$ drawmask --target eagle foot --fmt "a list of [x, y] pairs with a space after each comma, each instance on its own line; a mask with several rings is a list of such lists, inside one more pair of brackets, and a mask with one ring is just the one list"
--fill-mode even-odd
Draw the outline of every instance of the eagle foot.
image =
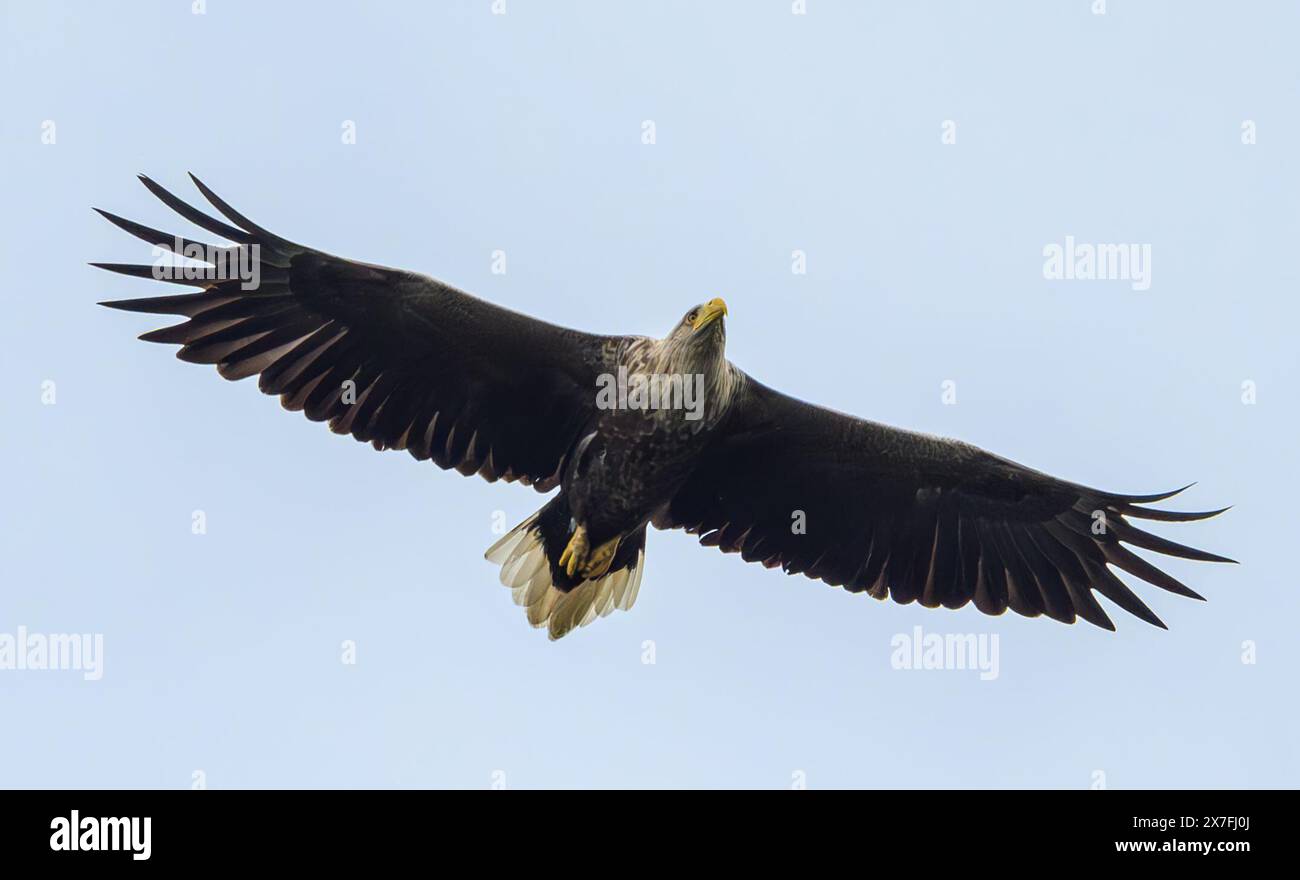
[[585, 526], [578, 525], [561, 554], [557, 565], [571, 577], [575, 575], [586, 560], [589, 548], [589, 542]]
[[620, 542], [620, 537], [617, 536], [591, 551], [581, 571], [582, 575], [589, 579], [596, 579], [604, 576], [609, 569]]
[[607, 573], [620, 542], [622, 536], [613, 538], [593, 550], [590, 547], [588, 533], [584, 526], [578, 525], [558, 560], [559, 567], [571, 577], [579, 575], [587, 579], [595, 579], [603, 576]]

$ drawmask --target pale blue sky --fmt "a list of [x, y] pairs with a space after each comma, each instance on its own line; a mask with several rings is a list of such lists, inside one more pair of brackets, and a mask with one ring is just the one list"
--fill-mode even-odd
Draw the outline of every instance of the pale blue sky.
[[[1089, 3], [810, 3], [805, 17], [786, 3], [526, 3], [381, 4], [208, 2], [204, 16], [182, 3], [4, 3], [2, 262], [4, 285], [0, 631], [103, 633], [103, 680], [68, 672], [0, 671], [0, 786], [189, 786], [195, 769], [213, 786], [490, 786], [627, 786], [787, 787], [799, 771], [811, 786], [1089, 786], [1101, 770], [1109, 787], [1298, 786], [1295, 625], [1300, 599], [1294, 568], [1297, 280], [1300, 16], [1294, 3], [1115, 2], [1099, 17]], [[560, 323], [606, 331], [665, 333], [689, 305], [722, 294], [730, 305], [728, 353], [742, 368], [785, 391], [890, 423], [959, 437], [1066, 478], [1124, 492], [1155, 492], [1198, 479], [1178, 508], [1237, 506], [1222, 518], [1157, 531], [1243, 560], [1236, 568], [1171, 560], [1167, 568], [1210, 599], [1203, 605], [1141, 586], [1169, 633], [1114, 612], [1119, 631], [882, 603], [740, 563], [677, 533], [652, 533], [639, 604], [554, 644], [528, 627], [484, 559], [495, 510], [517, 523], [544, 500], [524, 487], [486, 484], [334, 436], [258, 393], [133, 339], [166, 320], [107, 311], [95, 301], [159, 293], [149, 282], [104, 275], [85, 261], [147, 259], [148, 250], [89, 211], [93, 204], [160, 228], [194, 233], [133, 180], [141, 170], [189, 198], [189, 169], [254, 219], [286, 237], [351, 257], [424, 271], [493, 300]], [[1042, 248], [1066, 238], [1152, 245], [1153, 284], [1043, 280]], [[891, 669], [890, 639], [913, 628], [1000, 635], [1000, 675]], [[807, 252], [807, 276], [790, 273], [792, 250]], [[208, 534], [190, 534], [192, 510], [206, 511]], [[494, 249], [507, 251], [508, 274], [490, 273]], [[344, 639], [357, 642], [357, 665], [339, 662]], [[943, 120], [957, 122], [957, 144], [940, 143]], [[1241, 144], [1242, 121], [1255, 121], [1258, 143]], [[642, 120], [655, 121], [657, 143], [641, 144]], [[944, 381], [956, 382], [957, 405], [941, 403]], [[1257, 644], [1258, 663], [1240, 662], [1245, 640]], [[56, 405], [41, 404], [44, 381], [56, 382]], [[340, 142], [345, 119], [356, 122], [356, 144]]]

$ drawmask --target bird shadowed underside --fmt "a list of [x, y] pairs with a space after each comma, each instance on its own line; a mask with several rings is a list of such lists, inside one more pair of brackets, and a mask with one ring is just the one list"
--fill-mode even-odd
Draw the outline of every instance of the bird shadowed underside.
[[[143, 184], [170, 209], [226, 244], [206, 244], [101, 212], [110, 222], [150, 244], [198, 259], [213, 271], [175, 272], [155, 264], [94, 263], [110, 271], [192, 288], [191, 292], [102, 303], [118, 310], [181, 316], [181, 323], [143, 334], [143, 340], [178, 345], [180, 360], [213, 365], [224, 379], [258, 378], [259, 389], [341, 434], [490, 481], [518, 481], [555, 496], [487, 551], [529, 621], [555, 638], [635, 601], [644, 573], [646, 528], [681, 529], [746, 560], [895, 602], [1047, 617], [1068, 623], [1078, 618], [1114, 630], [1098, 596], [1153, 625], [1165, 626], [1115, 570], [1180, 596], [1202, 597], [1131, 549], [1203, 561], [1232, 561], [1157, 536], [1134, 525], [1135, 520], [1179, 522], [1208, 518], [1223, 511], [1177, 512], [1150, 506], [1175, 494], [1129, 495], [1104, 492], [1055, 478], [961, 442], [897, 429], [796, 400], [752, 379], [724, 358], [726, 305], [719, 298], [693, 307], [666, 337], [599, 335], [563, 328], [499, 307], [421, 274], [343, 259], [284, 239], [255, 224], [194, 179], [223, 220], [198, 210], [142, 175]], [[622, 370], [698, 378], [699, 409], [662, 408], [634, 411], [600, 404], [602, 382]], [[219, 270], [228, 264], [250, 269], [236, 278]], [[797, 511], [804, 528], [791, 528]]]

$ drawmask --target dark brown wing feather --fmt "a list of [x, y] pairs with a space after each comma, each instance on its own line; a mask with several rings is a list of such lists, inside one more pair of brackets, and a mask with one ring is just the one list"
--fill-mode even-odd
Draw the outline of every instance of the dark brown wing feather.
[[1139, 531], [1126, 517], [1179, 521], [1202, 519], [1220, 512], [1189, 513], [1155, 510], [1139, 506], [1174, 495], [1130, 496], [1105, 493], [1043, 474], [964, 443], [900, 430], [817, 407], [776, 392], [740, 374], [743, 385], [730, 414], [688, 481], [654, 523], [699, 534], [701, 543], [741, 554], [742, 558], [898, 602], [957, 608], [971, 601], [984, 613], [1014, 612], [1072, 622], [1078, 617], [1110, 630], [1115, 628], [1093, 595], [1095, 590], [1125, 610], [1159, 627], [1165, 624], [1107, 567], [1109, 563], [1154, 585], [1187, 597], [1202, 598], [1167, 574], [1127, 550], [1121, 542], [1175, 556], [1210, 561], [1232, 561]]
[[[215, 366], [223, 377], [234, 380], [260, 374], [259, 388], [280, 398], [285, 407], [380, 448], [406, 449], [415, 457], [490, 479], [520, 479], [545, 492], [558, 483], [566, 453], [594, 412], [596, 380], [618, 340], [561, 328], [490, 304], [423, 275], [344, 259], [289, 242], [250, 222], [195, 179], [196, 186], [235, 227], [202, 213], [142, 175], [146, 187], [185, 218], [232, 243], [224, 254], [258, 259], [260, 286], [244, 291], [239, 280], [176, 280], [203, 292], [102, 303], [117, 309], [184, 316], [187, 322], [142, 335], [144, 340], [181, 345], [178, 358]], [[173, 250], [193, 243], [101, 211], [107, 219], [137, 237]], [[94, 264], [113, 272], [155, 278], [153, 265]]]

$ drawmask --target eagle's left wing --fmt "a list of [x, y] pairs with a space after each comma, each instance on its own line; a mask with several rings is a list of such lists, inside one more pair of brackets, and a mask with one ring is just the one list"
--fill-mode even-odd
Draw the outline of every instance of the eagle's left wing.
[[1208, 561], [1232, 561], [1143, 532], [1128, 521], [1129, 517], [1171, 521], [1197, 520], [1222, 512], [1182, 513], [1141, 506], [1176, 494], [1137, 496], [1108, 493], [1060, 480], [961, 442], [896, 429], [805, 403], [761, 385], [737, 370], [740, 387], [731, 413], [685, 485], [655, 519], [655, 525], [700, 534], [701, 543], [741, 554], [743, 558], [884, 599], [956, 608], [972, 602], [984, 613], [999, 614], [1010, 608], [1020, 614], [1073, 622], [1077, 616], [1106, 629], [1115, 628], [1091, 591], [1095, 590], [1142, 620], [1164, 627], [1158, 617], [1108, 568], [1108, 563], [1159, 587], [1184, 596], [1202, 597], [1127, 549], [1123, 543], [1175, 556]]

